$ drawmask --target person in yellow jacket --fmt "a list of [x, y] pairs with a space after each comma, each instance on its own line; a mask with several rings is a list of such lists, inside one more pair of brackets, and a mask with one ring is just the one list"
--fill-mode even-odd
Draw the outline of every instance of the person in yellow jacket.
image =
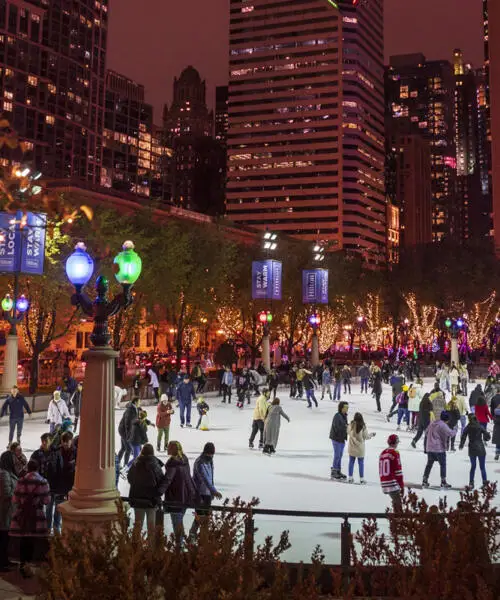
[[262, 390], [262, 394], [257, 398], [255, 407], [253, 413], [252, 429], [249, 441], [249, 448], [254, 448], [254, 440], [258, 430], [260, 433], [259, 448], [263, 448], [264, 444], [263, 436], [264, 434], [264, 424], [269, 408], [270, 391], [266, 388]]

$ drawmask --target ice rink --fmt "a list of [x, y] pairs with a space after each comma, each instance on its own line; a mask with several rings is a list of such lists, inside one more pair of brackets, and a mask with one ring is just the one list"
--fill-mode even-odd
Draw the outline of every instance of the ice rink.
[[[389, 424], [384, 417], [391, 404], [390, 386], [384, 386], [382, 401], [383, 413], [377, 413], [374, 400], [370, 394], [360, 394], [360, 384], [353, 384], [352, 394], [341, 398], [349, 402], [349, 421], [357, 410], [362, 413], [369, 431], [377, 433], [374, 438], [366, 442], [365, 472], [366, 486], [331, 481], [332, 448], [329, 436], [331, 422], [338, 405], [327, 398], [320, 402], [321, 392], [317, 393], [319, 408], [307, 409], [307, 402], [289, 398], [288, 388], [280, 387], [278, 395], [291, 422], [282, 421], [277, 453], [271, 457], [256, 449], [248, 449], [248, 441], [252, 421], [253, 403], [241, 410], [236, 407], [234, 394], [231, 405], [221, 403], [221, 399], [209, 394], [206, 398], [210, 406], [210, 431], [195, 430], [198, 415], [194, 405], [192, 413], [193, 429], [180, 428], [178, 411], [173, 415], [169, 439], [180, 441], [192, 465], [207, 440], [215, 443], [215, 484], [224, 497], [259, 498], [261, 508], [297, 510], [347, 512], [384, 512], [388, 505], [388, 499], [381, 491], [378, 474], [378, 456], [386, 444], [387, 435], [396, 432], [396, 415]], [[338, 562], [340, 558], [340, 520], [256, 516], [257, 542], [269, 534], [276, 535], [289, 528], [292, 547], [284, 557], [289, 560], [307, 560], [316, 544], [320, 544], [328, 562]], [[426, 460], [421, 439], [415, 451], [410, 445], [412, 435], [403, 428], [398, 434], [401, 440], [400, 447], [405, 483], [410, 488], [412, 483], [420, 485]], [[461, 488], [468, 483], [469, 459], [466, 449], [447, 454], [448, 482], [454, 487]], [[27, 455], [39, 445], [39, 436], [48, 428], [41, 421], [26, 419], [22, 442]], [[428, 489], [419, 492], [430, 503], [435, 503], [445, 494], [451, 504], [459, 500], [459, 492]], [[487, 447], [487, 476], [492, 481], [496, 481], [500, 472], [500, 462], [494, 462], [494, 449], [490, 443]], [[430, 477], [430, 485], [440, 485], [439, 470], [436, 462]], [[148, 429], [149, 440], [156, 446], [156, 429]], [[123, 496], [127, 495], [128, 483], [121, 479], [119, 486]], [[146, 407], [151, 422], [155, 421], [156, 407]], [[345, 451], [342, 470], [347, 475], [348, 456]], [[7, 431], [5, 418], [1, 433], [6, 444]], [[426, 380], [423, 391], [430, 391], [433, 381]], [[184, 523], [189, 526], [193, 514], [189, 510]], [[476, 486], [481, 483], [479, 468], [476, 473]], [[116, 420], [117, 426], [123, 411], [117, 409]], [[361, 521], [352, 521], [353, 531]], [[356, 464], [355, 481], [360, 482]], [[166, 461], [166, 455], [162, 452], [158, 457]], [[167, 530], [172, 529], [166, 517]]]

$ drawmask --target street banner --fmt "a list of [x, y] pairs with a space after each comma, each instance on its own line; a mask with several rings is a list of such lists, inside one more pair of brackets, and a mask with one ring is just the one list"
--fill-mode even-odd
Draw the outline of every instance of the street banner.
[[14, 273], [19, 267], [20, 239], [20, 232], [16, 222], [18, 216], [11, 213], [0, 212], [0, 272], [9, 273]]
[[40, 213], [27, 213], [27, 219], [26, 226], [23, 228], [21, 238], [22, 245], [21, 262], [21, 272], [34, 275], [42, 275], [44, 270], [44, 264], [46, 235], [47, 215]]
[[302, 282], [303, 284], [303, 304], [328, 304], [328, 269], [310, 269], [308, 270], [303, 270]]
[[265, 260], [261, 261], [252, 261], [252, 298], [255, 300], [265, 299], [266, 300], [281, 300], [282, 296], [282, 262], [274, 260]]
[[34, 275], [43, 275], [44, 266], [47, 217], [44, 213], [36, 213], [17, 211], [16, 214], [0, 212], [0, 272], [7, 273], [24, 273]]

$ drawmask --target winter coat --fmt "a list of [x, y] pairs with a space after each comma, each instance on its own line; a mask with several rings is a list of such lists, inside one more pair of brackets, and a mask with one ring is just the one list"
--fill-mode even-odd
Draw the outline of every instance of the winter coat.
[[47, 420], [51, 423], [57, 425], [61, 425], [64, 418], [70, 418], [69, 410], [65, 401], [61, 399], [57, 401], [52, 399], [49, 404], [47, 414]]
[[483, 393], [480, 385], [477, 385], [475, 389], [471, 392], [469, 399], [469, 404], [471, 408], [475, 407], [476, 404], [479, 397], [484, 395], [483, 394]]
[[482, 405], [480, 405], [476, 404], [474, 413], [476, 416], [477, 420], [481, 423], [486, 424], [491, 420], [492, 420], [492, 416], [488, 407], [486, 404]]
[[322, 374], [322, 385], [330, 385], [331, 383], [331, 374], [329, 370], [330, 369], [324, 369], [323, 373]]
[[357, 430], [357, 426], [355, 422], [351, 422], [348, 427], [348, 455], [353, 457], [362, 458], [365, 456], [365, 441], [372, 438], [376, 434], [369, 434], [365, 425], [362, 430], [358, 432]]
[[373, 392], [376, 394], [381, 394], [382, 392], [382, 374], [380, 370], [374, 373], [373, 378]]
[[0, 417], [3, 417], [9, 408], [9, 413], [10, 419], [24, 418], [24, 409], [29, 414], [33, 414], [28, 404], [25, 399], [22, 395], [18, 393], [15, 397], [11, 395], [7, 397], [0, 413]]
[[224, 371], [224, 373], [222, 379], [222, 383], [223, 385], [232, 386], [234, 379], [234, 377], [232, 371]]
[[496, 408], [500, 406], [500, 393], [498, 393], [491, 399], [490, 406], [490, 411], [493, 416], [495, 413]]
[[483, 429], [479, 423], [469, 423], [465, 428], [460, 441], [460, 449], [463, 448], [468, 437], [469, 441], [468, 448], [468, 452], [469, 456], [486, 456], [486, 451], [483, 440], [488, 441], [490, 438], [490, 434]]
[[358, 374], [361, 379], [365, 379], [369, 378], [370, 374], [370, 370], [368, 366], [367, 365], [363, 365], [359, 368], [358, 373]]
[[157, 407], [156, 426], [159, 429], [163, 429], [170, 426], [171, 420], [171, 416], [174, 411], [173, 411], [171, 403], [169, 402], [166, 403], [160, 402]]
[[465, 415], [469, 412], [469, 408], [468, 404], [467, 399], [465, 396], [458, 394], [455, 397], [458, 410], [459, 410], [461, 416]]
[[154, 456], [146, 456], [140, 455], [132, 464], [127, 475], [128, 482], [130, 483], [129, 500], [130, 506], [134, 508], [153, 508], [159, 504], [161, 497], [159, 489], [164, 477], [162, 467], [162, 463]]
[[427, 428], [431, 420], [431, 412], [433, 412], [433, 405], [430, 399], [428, 394], [426, 394], [420, 403], [419, 408], [419, 421], [425, 429]]
[[441, 413], [445, 408], [445, 397], [444, 392], [440, 391], [433, 391], [430, 395], [430, 399], [432, 403], [433, 407], [433, 412], [436, 420], [440, 420]]
[[304, 372], [303, 383], [304, 389], [309, 390], [311, 390], [315, 388], [315, 382], [312, 373], [311, 373], [307, 371]]
[[52, 486], [56, 484], [57, 473], [60, 471], [61, 467], [62, 458], [59, 451], [51, 448], [47, 451], [40, 449], [34, 451], [30, 458], [36, 460], [39, 466], [38, 473]]
[[76, 450], [73, 445], [68, 449], [62, 447], [56, 452], [59, 456], [56, 463], [56, 470], [54, 474], [50, 476], [49, 484], [51, 489], [51, 492], [55, 494], [66, 496], [73, 487], [76, 468]]
[[458, 370], [457, 369], [454, 369], [450, 370], [449, 375], [450, 385], [458, 386], [459, 382], [460, 375]]
[[419, 412], [422, 395], [422, 386], [418, 384], [409, 389], [408, 394], [408, 409], [412, 412]]
[[351, 371], [349, 367], [344, 367], [342, 370], [342, 378], [343, 382], [350, 382], [352, 376]]
[[280, 427], [281, 417], [283, 417], [289, 422], [290, 420], [288, 416], [279, 405], [271, 405], [267, 414], [264, 427], [264, 445], [270, 445], [276, 448], [278, 442]]
[[432, 422], [427, 429], [426, 442], [426, 453], [442, 453], [446, 452], [448, 438], [454, 437], [457, 433], [457, 428], [452, 429], [443, 421], [437, 420]]
[[400, 393], [402, 392], [402, 388], [404, 384], [405, 378], [401, 375], [393, 375], [390, 380], [390, 384], [392, 388], [392, 393], [394, 398], [395, 397]]
[[459, 421], [460, 423], [460, 412], [457, 408], [453, 409], [449, 407], [446, 409], [450, 417], [447, 423], [450, 428], [455, 428], [458, 423]]
[[180, 404], [188, 404], [196, 398], [194, 386], [190, 380], [187, 384], [183, 381], [177, 388], [176, 397]]
[[494, 416], [494, 423], [492, 439], [492, 443], [496, 446], [500, 446], [500, 406], [499, 406], [495, 409]]
[[48, 504], [50, 500], [50, 491], [48, 482], [37, 472], [29, 472], [22, 478], [18, 480], [12, 500], [14, 505], [14, 513], [10, 527], [10, 535], [17, 537], [46, 537], [48, 534], [47, 523], [44, 506]]
[[214, 473], [213, 458], [202, 453], [195, 461], [193, 468], [193, 481], [196, 491], [199, 496], [208, 496], [212, 497], [218, 492], [214, 485]]
[[209, 405], [204, 401], [198, 401], [196, 405], [197, 410], [199, 415], [202, 416], [208, 413], [209, 409]]
[[168, 512], [179, 512], [187, 507], [194, 506], [196, 498], [196, 490], [191, 475], [189, 463], [187, 456], [183, 455], [180, 457], [170, 457], [165, 466], [165, 474], [159, 489], [160, 496], [165, 494], [165, 507]]
[[347, 439], [347, 428], [348, 426], [347, 415], [342, 414], [341, 412], [337, 412], [334, 416], [332, 422], [330, 433], [330, 439], [337, 442], [344, 443]]
[[253, 420], [260, 420], [264, 421], [267, 415], [268, 409], [269, 409], [269, 405], [265, 396], [261, 394], [257, 399], [255, 407], [253, 413]]
[[[82, 392], [77, 389], [72, 395], [70, 399], [71, 404], [72, 403], [74, 411], [75, 417], [79, 417], [80, 416], [81, 408], [81, 404]], [[116, 405], [116, 401], [115, 399], [115, 403]]]
[[12, 498], [18, 479], [14, 474], [9, 471], [0, 468], [0, 531], [9, 531], [11, 520], [13, 515], [14, 509], [12, 502]]
[[128, 403], [120, 421], [118, 428], [119, 435], [124, 439], [128, 439], [132, 428], [132, 424], [138, 417], [138, 407], [131, 402]]
[[27, 471], [27, 466], [28, 460], [24, 453], [21, 453], [19, 456], [15, 453], [13, 453], [14, 469], [15, 473], [18, 478], [24, 476]]
[[141, 446], [148, 443], [147, 428], [149, 421], [143, 421], [137, 418], [132, 424], [129, 436], [127, 441], [131, 444], [135, 446]]

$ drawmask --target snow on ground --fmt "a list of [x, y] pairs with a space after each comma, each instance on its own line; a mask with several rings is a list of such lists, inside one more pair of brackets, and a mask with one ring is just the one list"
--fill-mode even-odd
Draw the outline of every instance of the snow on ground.
[[[365, 473], [367, 485], [341, 483], [330, 480], [330, 468], [332, 464], [332, 449], [329, 434], [332, 419], [338, 406], [329, 399], [319, 400], [321, 393], [317, 393], [319, 408], [308, 409], [305, 401], [289, 399], [288, 388], [282, 387], [277, 391], [283, 408], [291, 420], [290, 424], [282, 420], [279, 442], [275, 456], [267, 456], [257, 449], [249, 450], [248, 445], [254, 401], [241, 410], [236, 407], [234, 394], [231, 405], [222, 404], [220, 399], [210, 394], [206, 397], [210, 407], [210, 430], [206, 432], [195, 430], [198, 415], [194, 405], [192, 412], [193, 429], [180, 428], [178, 410], [173, 416], [169, 439], [180, 441], [192, 465], [207, 440], [215, 443], [215, 485], [225, 497], [249, 500], [254, 496], [260, 498], [260, 508], [336, 512], [384, 512], [389, 503], [387, 497], [381, 492], [378, 474], [378, 457], [390, 433], [396, 432], [396, 415], [389, 424], [384, 417], [391, 404], [390, 386], [384, 386], [382, 401], [383, 413], [377, 413], [374, 400], [370, 394], [359, 394], [360, 384], [353, 384], [353, 394], [341, 397], [350, 402], [349, 421], [358, 410], [363, 414], [369, 430], [376, 433], [376, 437], [366, 442]], [[315, 545], [320, 543], [328, 562], [338, 563], [340, 559], [340, 519], [269, 517], [256, 515], [256, 542], [262, 541], [266, 535], [278, 536], [281, 531], [289, 528], [292, 547], [285, 555], [286, 560], [308, 560]], [[398, 431], [405, 483], [421, 484], [426, 459], [421, 440], [415, 451], [410, 445], [413, 433]], [[448, 482], [459, 489], [468, 483], [469, 459], [466, 449], [447, 454]], [[39, 436], [46, 428], [44, 424], [26, 421], [23, 442], [25, 448], [35, 449], [39, 444]], [[500, 472], [500, 462], [494, 462], [494, 448], [489, 444], [487, 448], [487, 472], [489, 480], [496, 481]], [[445, 494], [439, 490], [418, 491], [432, 504]], [[430, 485], [440, 485], [439, 467], [436, 462], [430, 477]], [[450, 490], [446, 492], [450, 504], [459, 500], [459, 491]], [[151, 422], [155, 422], [156, 407], [146, 407]], [[128, 491], [128, 483], [120, 479], [120, 490], [124, 496]], [[156, 429], [149, 429], [150, 440], [156, 447]], [[347, 474], [348, 457], [345, 451], [342, 470]], [[193, 511], [187, 511], [185, 525], [189, 528]], [[430, 391], [433, 383], [430, 379], [425, 382], [424, 391]], [[362, 520], [351, 520], [353, 533]], [[171, 531], [170, 519], [167, 515], [165, 521], [167, 531]], [[479, 467], [476, 472], [476, 486], [481, 482]], [[117, 410], [116, 421], [117, 425], [123, 411]], [[356, 464], [355, 481], [360, 482]], [[160, 453], [159, 458], [166, 461], [166, 454]], [[117, 450], [120, 444], [117, 433]]]

